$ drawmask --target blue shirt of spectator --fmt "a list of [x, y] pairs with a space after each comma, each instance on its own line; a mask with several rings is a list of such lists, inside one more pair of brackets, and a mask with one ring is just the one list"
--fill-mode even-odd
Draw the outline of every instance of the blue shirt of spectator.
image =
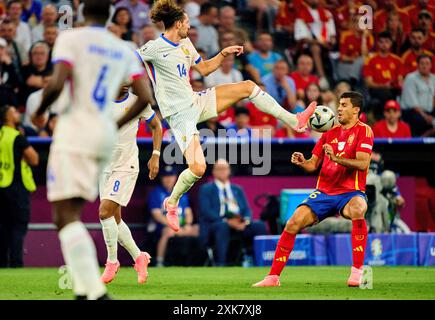
[[275, 63], [280, 60], [284, 60], [281, 54], [271, 51], [268, 52], [268, 56], [266, 58], [262, 57], [260, 53], [256, 51], [251, 53], [248, 56], [248, 60], [251, 65], [259, 71], [260, 77], [262, 77], [266, 75], [271, 72]]
[[[285, 90], [279, 81], [278, 82], [273, 74], [274, 73], [269, 73], [269, 74], [263, 77], [262, 78], [262, 82], [265, 86], [266, 90], [278, 103], [282, 105], [286, 105], [287, 94]], [[296, 86], [294, 81], [291, 77], [287, 76], [285, 76], [286, 81], [293, 92], [296, 93]]]

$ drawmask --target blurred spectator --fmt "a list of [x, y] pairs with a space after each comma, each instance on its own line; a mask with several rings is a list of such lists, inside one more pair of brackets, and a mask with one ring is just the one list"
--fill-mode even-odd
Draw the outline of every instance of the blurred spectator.
[[288, 0], [284, 1], [280, 1], [278, 9], [275, 20], [275, 32], [283, 32], [289, 35], [289, 36], [293, 36], [294, 32], [294, 28], [297, 12], [296, 14], [297, 8], [296, 1]]
[[[431, 52], [423, 48], [423, 44], [425, 39], [424, 37], [424, 33], [422, 29], [413, 29], [409, 36], [409, 41], [411, 46], [408, 50], [403, 53], [402, 58], [404, 69], [404, 76], [411, 72], [415, 71], [417, 68], [417, 57], [423, 54], [429, 55], [430, 56], [434, 56]], [[435, 65], [433, 65], [432, 71], [434, 74], [435, 70], [434, 69]]]
[[334, 20], [331, 12], [326, 9], [321, 5], [319, 0], [306, 0], [304, 4], [298, 9], [297, 16], [295, 23], [295, 40], [298, 41], [303, 48], [307, 48], [313, 57], [315, 66], [320, 79], [320, 84], [322, 88], [329, 88], [329, 83], [326, 77], [325, 64], [329, 62], [329, 52], [336, 44], [336, 32]]
[[21, 45], [24, 49], [27, 54], [31, 46], [32, 42], [31, 31], [29, 25], [25, 22], [21, 20], [21, 16], [23, 11], [23, 4], [18, 0], [13, 0], [8, 2], [7, 7], [7, 11], [8, 17], [11, 21], [16, 27], [16, 32], [14, 40], [15, 40], [17, 44]]
[[319, 85], [315, 83], [311, 83], [306, 87], [305, 92], [305, 97], [303, 101], [305, 106], [308, 106], [311, 102], [316, 101], [318, 105], [323, 105], [322, 93], [321, 89]]
[[234, 137], [234, 136], [250, 138], [252, 135], [252, 131], [249, 124], [250, 122], [250, 114], [249, 110], [245, 107], [237, 107], [235, 110], [235, 122], [234, 124], [227, 127], [227, 134], [230, 137]]
[[32, 29], [32, 38], [33, 42], [35, 42], [43, 40], [44, 29], [50, 26], [55, 26], [58, 18], [58, 14], [57, 9], [54, 5], [47, 5], [43, 8], [41, 16], [41, 22]]
[[194, 46], [195, 47], [196, 47], [198, 39], [198, 31], [196, 27], [192, 26], [191, 26], [188, 31], [188, 37]]
[[377, 44], [378, 51], [369, 56], [363, 68], [363, 73], [370, 95], [369, 110], [374, 113], [375, 119], [380, 119], [382, 115], [382, 109], [378, 106], [383, 106], [387, 100], [394, 100], [398, 94], [403, 81], [403, 68], [401, 59], [397, 56], [391, 53], [392, 40], [391, 35], [387, 32], [382, 32], [378, 35]]
[[384, 109], [384, 119], [376, 122], [373, 127], [373, 133], [376, 138], [411, 138], [411, 131], [409, 125], [401, 120], [400, 121], [401, 113], [401, 109], [400, 104], [394, 100], [390, 100], [385, 103]]
[[406, 36], [410, 32], [404, 32], [401, 19], [399, 13], [395, 11], [391, 11], [393, 12], [388, 13], [387, 17], [386, 26], [384, 31], [389, 32], [391, 36], [392, 42], [391, 52], [397, 55], [400, 55], [402, 46], [405, 42]]
[[51, 26], [49, 26], [44, 29], [43, 40], [49, 47], [50, 48], [49, 61], [51, 61], [51, 57], [53, 48], [59, 32], [57, 26], [55, 25]]
[[411, 25], [410, 20], [408, 14], [405, 10], [400, 8], [395, 2], [395, 0], [383, 0], [383, 6], [374, 12], [375, 12], [373, 20], [375, 32], [378, 33], [386, 29], [387, 25], [388, 15], [393, 12], [398, 14], [400, 20], [402, 24], [404, 33], [407, 34], [411, 31]]
[[208, 120], [204, 122], [197, 124], [197, 128], [200, 132], [201, 137], [202, 136], [208, 136], [213, 135], [214, 137], [218, 137], [219, 135], [219, 131], [223, 132], [226, 129], [223, 125], [218, 122], [218, 117], [216, 117]]
[[233, 54], [232, 54], [225, 57], [220, 67], [216, 71], [205, 77], [205, 87], [210, 88], [219, 85], [238, 82], [243, 81], [243, 77], [240, 71], [235, 68], [235, 59]]
[[0, 267], [13, 267], [11, 268], [23, 267], [23, 245], [30, 218], [30, 192], [34, 192], [36, 188], [30, 166], [37, 166], [39, 162], [39, 157], [37, 153], [17, 128], [20, 122], [20, 114], [13, 106], [2, 106], [0, 109], [0, 152], [2, 165], [0, 168], [0, 201], [1, 205], [0, 226]]
[[431, 74], [432, 64], [432, 57], [422, 54], [417, 59], [417, 71], [412, 72], [406, 76], [403, 87], [402, 97], [401, 98], [404, 120], [410, 124], [412, 132], [414, 136], [419, 136], [423, 134], [427, 131], [433, 129], [435, 126], [434, 115], [435, 117], [434, 101], [435, 97], [435, 75]]
[[236, 12], [234, 8], [230, 6], [225, 6], [219, 9], [219, 25], [218, 32], [221, 36], [225, 32], [230, 31], [234, 33], [235, 37], [236, 44], [244, 47], [244, 52], [249, 53], [253, 51], [253, 46], [246, 31], [236, 26], [235, 21], [236, 23]]
[[[22, 0], [23, 6], [23, 11], [21, 17], [23, 21], [28, 23], [31, 27], [33, 27], [40, 22], [41, 18], [42, 7], [42, 3], [38, 0]], [[35, 41], [34, 38], [33, 41]]]
[[0, 20], [4, 18], [6, 15], [6, 7], [5, 0], [0, 0]]
[[200, 6], [207, 0], [187, 0], [184, 5], [184, 9], [188, 16], [190, 21], [191, 25], [197, 25], [198, 23], [198, 17], [200, 14]]
[[167, 244], [169, 239], [175, 236], [179, 237], [192, 236], [199, 236], [198, 224], [193, 225], [193, 214], [189, 202], [189, 198], [187, 193], [180, 198], [178, 206], [178, 212], [180, 224], [180, 230], [176, 233], [167, 226], [166, 218], [162, 210], [162, 204], [164, 199], [170, 195], [177, 180], [177, 172], [175, 168], [171, 166], [166, 166], [160, 171], [161, 180], [161, 184], [153, 189], [148, 195], [148, 206], [151, 213], [152, 217], [157, 224], [157, 231], [160, 235], [157, 247], [157, 266], [164, 266], [164, 260]]
[[[106, 28], [116, 36], [122, 40], [123, 32], [120, 26], [114, 23], [110, 23]], [[136, 50], [138, 47], [136, 43], [132, 41], [130, 41], [124, 40], [127, 45], [132, 49], [130, 50]]]
[[435, 33], [433, 29], [433, 19], [434, 17], [427, 11], [424, 10], [419, 13], [418, 18], [418, 23], [419, 21], [418, 27], [422, 29], [424, 31], [425, 39], [426, 39], [423, 45], [424, 48], [432, 52], [435, 52]]
[[272, 72], [273, 67], [276, 62], [283, 59], [282, 55], [276, 52], [272, 51], [274, 46], [272, 36], [268, 33], [261, 33], [258, 37], [256, 43], [256, 50], [248, 55], [248, 61], [254, 68], [258, 70], [260, 77], [262, 77], [271, 72]]
[[382, 186], [380, 177], [376, 173], [369, 171], [367, 178], [366, 185], [367, 205], [368, 207], [365, 216], [369, 233], [386, 233], [390, 231], [390, 221], [388, 207], [388, 201], [382, 193]]
[[140, 32], [139, 42], [139, 46], [142, 46], [149, 41], [154, 40], [159, 36], [156, 31], [152, 25], [144, 25]]
[[244, 193], [241, 187], [235, 185], [230, 182], [230, 177], [231, 173], [229, 163], [225, 160], [219, 158], [213, 167], [213, 175], [214, 181], [205, 184], [200, 187], [198, 199], [199, 199], [199, 207], [200, 237], [201, 241], [206, 248], [214, 245], [215, 249], [216, 264], [224, 267], [227, 263], [227, 255], [230, 242], [232, 235], [236, 235], [243, 238], [247, 253], [247, 255], [252, 256], [253, 252], [252, 246], [254, 237], [258, 235], [262, 235], [266, 234], [266, 229], [264, 223], [260, 221], [252, 221], [252, 215]]
[[273, 68], [272, 73], [266, 75], [261, 78], [262, 82], [265, 86], [268, 93], [282, 106], [287, 109], [292, 110], [296, 107], [296, 88], [294, 80], [288, 76], [289, 70], [287, 62], [283, 60], [279, 60], [274, 64]]
[[136, 43], [137, 44], [139, 43], [137, 35], [133, 32], [132, 25], [132, 17], [130, 12], [127, 8], [118, 6], [113, 14], [111, 22], [117, 25], [120, 29], [121, 35], [121, 39], [125, 40], [126, 41], [132, 41]]
[[41, 130], [39, 131], [38, 136], [41, 137], [52, 137], [54, 132], [55, 127], [58, 119], [58, 115], [55, 113], [50, 113], [48, 119], [46, 126]]
[[0, 25], [0, 37], [6, 40], [7, 44], [7, 51], [12, 60], [14, 66], [17, 73], [21, 81], [21, 69], [22, 65], [28, 64], [28, 54], [20, 44], [16, 43], [14, 39], [16, 32], [16, 26], [8, 19], [4, 19]]
[[50, 47], [44, 42], [37, 42], [32, 45], [29, 53], [30, 57], [30, 64], [23, 67], [22, 72], [23, 80], [24, 84], [20, 93], [20, 104], [24, 105], [29, 95], [34, 92], [42, 88], [44, 84], [44, 77], [51, 75], [52, 71], [52, 65], [49, 59]]
[[208, 57], [214, 53], [219, 51], [218, 36], [217, 29], [213, 26], [218, 23], [218, 9], [215, 5], [208, 2], [206, 2], [201, 5], [200, 14], [198, 18], [198, 24], [194, 25], [197, 28], [198, 34], [197, 48], [204, 50]]
[[7, 51], [7, 41], [0, 37], [0, 105], [16, 103], [16, 94], [18, 90], [20, 83], [19, 78], [16, 72], [14, 65], [12, 64], [12, 60]]
[[348, 0], [350, 1], [341, 1], [342, 5], [335, 9], [335, 12], [333, 12], [336, 21], [336, 25], [337, 29], [344, 30], [348, 30], [352, 28], [353, 21], [353, 17], [357, 16], [359, 13], [359, 9], [364, 3], [360, 1]]
[[289, 74], [295, 82], [297, 93], [297, 99], [304, 99], [305, 91], [306, 87], [311, 83], [319, 84], [319, 79], [316, 75], [312, 74], [314, 65], [312, 57], [306, 54], [303, 54], [298, 57], [297, 61], [296, 70]]
[[[279, 1], [275, 0], [247, 0], [247, 5], [255, 10], [256, 14], [256, 28], [257, 32], [261, 32], [261, 31], [265, 30], [270, 33], [274, 32], [274, 22], [276, 13], [279, 5]], [[266, 17], [266, 22], [264, 21]], [[265, 29], [265, 24], [267, 26]]]
[[[251, 80], [257, 83], [260, 83], [260, 76], [258, 70], [250, 63], [248, 59], [248, 55], [244, 54], [235, 57], [235, 65], [236, 69], [240, 71], [242, 75], [245, 80]], [[235, 33], [231, 31], [226, 31], [220, 34], [219, 39], [220, 49], [230, 46], [237, 45]], [[217, 51], [216, 54], [220, 54]]]
[[352, 20], [349, 30], [341, 32], [339, 44], [340, 52], [340, 56], [337, 68], [337, 75], [339, 80], [345, 80], [351, 83], [356, 84], [361, 82], [362, 74], [362, 69], [364, 62], [364, 60], [368, 55], [374, 45], [374, 39], [369, 30], [367, 29], [362, 29], [358, 27], [360, 16], [356, 15]]
[[418, 1], [414, 1], [414, 3], [407, 7], [405, 9], [411, 21], [411, 23], [413, 27], [417, 27], [418, 25], [418, 17], [419, 13], [423, 10], [428, 11], [434, 18], [435, 14], [435, 5], [433, 1], [427, 0], [416, 0]]
[[115, 9], [122, 7], [124, 7], [128, 9], [131, 15], [132, 19], [132, 32], [139, 32], [142, 27], [150, 23], [149, 15], [150, 7], [148, 4], [140, 0], [122, 0], [115, 4]]

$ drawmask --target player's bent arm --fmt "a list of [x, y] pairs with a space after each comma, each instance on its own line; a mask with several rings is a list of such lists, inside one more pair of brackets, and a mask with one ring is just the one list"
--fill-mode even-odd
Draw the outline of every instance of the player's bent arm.
[[55, 102], [61, 93], [63, 89], [65, 81], [71, 74], [71, 66], [61, 62], [55, 64], [54, 69], [53, 75], [50, 81], [45, 89], [44, 88], [41, 104], [36, 112], [36, 116], [42, 116], [53, 102]]
[[364, 171], [369, 167], [370, 161], [370, 154], [366, 152], [358, 152], [356, 153], [356, 157], [357, 158], [353, 159], [342, 158], [338, 156], [336, 156], [330, 159], [337, 163], [349, 168]]
[[23, 152], [23, 157], [26, 163], [31, 166], [38, 166], [39, 162], [39, 156], [38, 154], [32, 146], [28, 146]]
[[153, 150], [155, 150], [160, 151], [163, 137], [162, 129], [162, 125], [160, 120], [156, 114], [151, 121], [148, 124], [152, 134], [153, 144]]
[[143, 75], [133, 81], [132, 86], [133, 92], [136, 92], [137, 98], [135, 102], [132, 106], [128, 111], [122, 118], [117, 121], [118, 128], [122, 127], [123, 125], [127, 123], [131, 120], [138, 116], [141, 111], [144, 110], [148, 103], [151, 103], [152, 99], [147, 88], [145, 81], [145, 76]]
[[303, 163], [300, 165], [303, 170], [308, 173], [312, 173], [316, 171], [319, 167], [321, 163], [321, 159], [315, 155], [313, 154], [311, 158], [307, 160]]

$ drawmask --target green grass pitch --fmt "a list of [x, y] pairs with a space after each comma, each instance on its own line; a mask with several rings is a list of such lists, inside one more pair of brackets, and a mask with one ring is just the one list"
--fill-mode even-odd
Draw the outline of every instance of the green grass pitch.
[[[116, 299], [122, 299], [185, 300], [189, 299], [212, 300], [244, 300], [267, 299], [281, 300], [294, 299], [435, 299], [435, 267], [373, 267], [373, 290], [364, 290], [357, 288], [347, 288], [346, 283], [350, 269], [349, 267], [287, 267], [281, 277], [281, 287], [275, 288], [251, 288], [251, 284], [262, 279], [269, 269], [261, 267], [245, 268], [240, 267], [214, 268], [190, 268], [184, 267], [150, 268], [148, 282], [144, 285], [138, 285], [136, 281], [136, 274], [132, 267], [123, 267], [119, 272], [115, 280], [108, 286], [110, 294]], [[59, 282], [62, 282], [62, 276], [57, 268], [26, 268], [22, 269], [0, 269], [0, 299], [73, 299], [71, 290], [59, 289]]]

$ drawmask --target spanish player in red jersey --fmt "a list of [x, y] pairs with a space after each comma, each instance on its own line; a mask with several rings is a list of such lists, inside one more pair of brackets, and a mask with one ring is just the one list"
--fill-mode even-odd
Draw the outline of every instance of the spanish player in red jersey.
[[278, 242], [270, 272], [263, 280], [252, 286], [257, 287], [280, 286], [279, 278], [293, 248], [297, 233], [304, 228], [313, 225], [338, 212], [344, 217], [352, 220], [352, 227], [351, 238], [353, 258], [353, 264], [347, 286], [355, 287], [360, 285], [362, 275], [367, 236], [367, 228], [364, 216], [367, 209], [367, 199], [365, 194], [366, 180], [373, 144], [374, 135], [370, 127], [358, 120], [363, 106], [363, 96], [359, 93], [351, 91], [341, 94], [337, 111], [339, 125], [324, 133], [315, 145], [310, 159], [306, 160], [303, 154], [298, 152], [293, 153], [291, 159], [292, 163], [302, 168], [309, 173], [316, 171], [321, 166], [315, 191], [299, 205], [292, 216], [287, 222], [284, 230]]

